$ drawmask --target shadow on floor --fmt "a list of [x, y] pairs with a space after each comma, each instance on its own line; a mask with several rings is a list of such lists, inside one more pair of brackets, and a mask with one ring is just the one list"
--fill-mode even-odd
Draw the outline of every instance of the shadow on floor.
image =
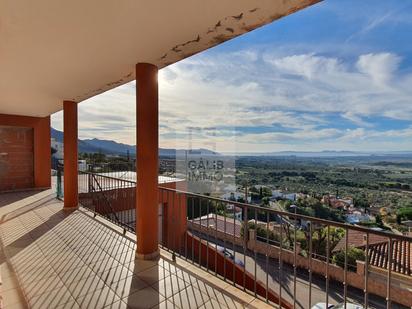
[[35, 195], [45, 190], [40, 189], [38, 190], [34, 190], [7, 192], [0, 192], [0, 207], [2, 207], [18, 201]]

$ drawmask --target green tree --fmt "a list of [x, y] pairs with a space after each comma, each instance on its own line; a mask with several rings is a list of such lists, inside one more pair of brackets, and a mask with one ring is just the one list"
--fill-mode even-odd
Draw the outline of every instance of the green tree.
[[269, 201], [270, 201], [269, 197], [263, 197], [261, 201], [261, 206], [266, 207], [270, 206], [269, 205]]
[[376, 224], [379, 226], [382, 226], [383, 225], [382, 216], [379, 214], [378, 213], [375, 217]]
[[366, 210], [369, 206], [369, 202], [367, 198], [366, 198], [364, 194], [361, 194], [354, 197], [353, 203], [354, 201], [354, 206], [358, 208], [362, 208]]
[[255, 186], [251, 186], [253, 187], [250, 187], [249, 191], [255, 193], [259, 193], [259, 191]]
[[262, 189], [262, 196], [265, 197], [270, 197], [272, 196], [272, 192], [270, 188], [264, 187]]
[[[328, 236], [327, 232], [329, 228], [325, 227], [320, 228], [316, 228], [313, 232], [312, 239], [312, 250], [314, 254], [326, 257], [326, 252]], [[340, 228], [330, 227], [329, 230], [329, 253], [343, 237], [345, 232], [344, 230]], [[309, 251], [309, 240], [310, 236], [308, 231], [305, 231], [306, 241], [302, 245], [302, 249]]]

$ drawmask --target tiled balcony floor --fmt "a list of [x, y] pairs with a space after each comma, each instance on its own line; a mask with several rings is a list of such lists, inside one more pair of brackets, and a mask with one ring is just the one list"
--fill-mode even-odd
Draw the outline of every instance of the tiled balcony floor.
[[[1, 214], [0, 237], [2, 250], [1, 259], [2, 292], [5, 308], [237, 308], [264, 308], [266, 304], [180, 258], [174, 264], [168, 252], [162, 251], [160, 261], [139, 261], [134, 259], [135, 243], [132, 238], [122, 235], [120, 230], [103, 219], [93, 218], [92, 214], [82, 209], [71, 212], [63, 211], [61, 202], [53, 198], [49, 192], [41, 192], [16, 201], [7, 195], [0, 195]], [[3, 202], [8, 199], [11, 203]]]

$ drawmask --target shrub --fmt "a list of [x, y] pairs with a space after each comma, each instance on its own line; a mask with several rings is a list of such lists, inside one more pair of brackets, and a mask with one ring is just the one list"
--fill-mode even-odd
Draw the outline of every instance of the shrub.
[[403, 207], [405, 208], [400, 208], [397, 212], [397, 221], [400, 225], [401, 221], [408, 220], [412, 220], [412, 207]]
[[[261, 226], [256, 225], [255, 223], [249, 222], [248, 224], [248, 228], [256, 230], [256, 235], [259, 240], [260, 237], [260, 241], [265, 241], [266, 238], [277, 243], [276, 245], [279, 245], [280, 241], [280, 235], [269, 230], [267, 234], [267, 229]], [[288, 249], [290, 246], [289, 242], [287, 238], [287, 235], [284, 234], [282, 238], [282, 245], [284, 249]], [[245, 225], [242, 225], [241, 230], [241, 235], [243, 238], [244, 226]]]
[[[349, 247], [348, 249], [347, 258], [347, 266], [349, 271], [353, 271], [355, 272], [357, 267], [356, 262], [357, 260], [362, 261], [366, 260], [365, 259], [365, 254], [363, 250], [358, 248], [353, 247]], [[333, 263], [343, 268], [344, 268], [345, 262], [345, 252], [346, 251], [342, 250], [338, 252], [333, 256]]]

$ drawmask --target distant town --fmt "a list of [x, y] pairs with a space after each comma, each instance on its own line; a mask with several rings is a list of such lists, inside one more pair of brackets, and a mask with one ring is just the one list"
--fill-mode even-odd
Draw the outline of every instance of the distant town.
[[[412, 155], [407, 152], [384, 154], [373, 154], [350, 152], [337, 152], [305, 153], [287, 152], [257, 156], [225, 156], [206, 149], [193, 151], [197, 159], [211, 157], [215, 160], [221, 159], [224, 167], [222, 176], [215, 179], [200, 179], [203, 185], [209, 185], [207, 194], [227, 200], [249, 203], [281, 211], [289, 211], [325, 219], [370, 227], [374, 229], [398, 233], [408, 233], [412, 225]], [[116, 171], [127, 169], [134, 170], [135, 146], [94, 139], [79, 141], [79, 170], [89, 169], [91, 162], [95, 169]], [[189, 179], [180, 166], [185, 166], [185, 150], [162, 149], [160, 153], [159, 174]], [[63, 158], [63, 137], [62, 132], [52, 129], [52, 148], [54, 165]]]
[[[351, 152], [335, 152], [307, 153], [286, 152], [274, 154], [250, 155], [224, 155], [205, 149], [185, 150], [161, 149], [159, 155], [159, 184], [161, 177], [185, 181], [184, 190], [215, 199], [202, 203], [202, 197], [198, 200], [192, 198], [187, 200], [188, 229], [200, 238], [207, 239], [207, 243], [252, 274], [255, 260], [265, 263], [265, 257], [245, 255], [239, 248], [246, 245], [246, 249], [265, 255], [273, 261], [279, 257], [279, 248], [283, 248], [282, 259], [285, 264], [292, 265], [296, 254], [297, 264], [304, 267], [308, 257], [312, 256], [314, 264], [329, 261], [335, 268], [334, 280], [340, 281], [345, 264], [356, 280], [362, 279], [365, 260], [373, 267], [374, 276], [380, 276], [380, 269], [388, 263], [388, 239], [385, 234], [412, 235], [412, 156], [408, 152], [372, 154]], [[127, 181], [136, 181], [136, 171], [135, 146], [120, 144], [112, 141], [94, 140], [79, 140], [79, 170], [91, 172]], [[401, 241], [394, 241], [391, 249], [398, 260], [393, 269], [396, 276], [411, 275], [409, 243]], [[62, 167], [63, 147], [61, 132], [52, 130], [53, 171]], [[381, 232], [381, 236], [375, 235], [369, 237], [364, 233], [358, 233], [351, 228], [333, 227], [314, 221], [310, 218], [323, 219], [350, 226], [358, 226]], [[260, 280], [265, 280], [267, 270], [261, 269], [258, 276]], [[326, 276], [322, 267], [313, 272], [319, 276]], [[360, 302], [361, 293], [356, 292], [351, 300]], [[310, 219], [294, 219], [294, 214], [304, 215]], [[308, 281], [303, 271], [299, 274], [305, 285]], [[276, 268], [267, 272], [273, 277], [277, 277]], [[135, 213], [126, 215], [135, 223]], [[254, 206], [245, 213], [245, 204]], [[323, 292], [319, 290], [317, 297], [323, 297]], [[125, 215], [120, 210], [116, 216]]]

